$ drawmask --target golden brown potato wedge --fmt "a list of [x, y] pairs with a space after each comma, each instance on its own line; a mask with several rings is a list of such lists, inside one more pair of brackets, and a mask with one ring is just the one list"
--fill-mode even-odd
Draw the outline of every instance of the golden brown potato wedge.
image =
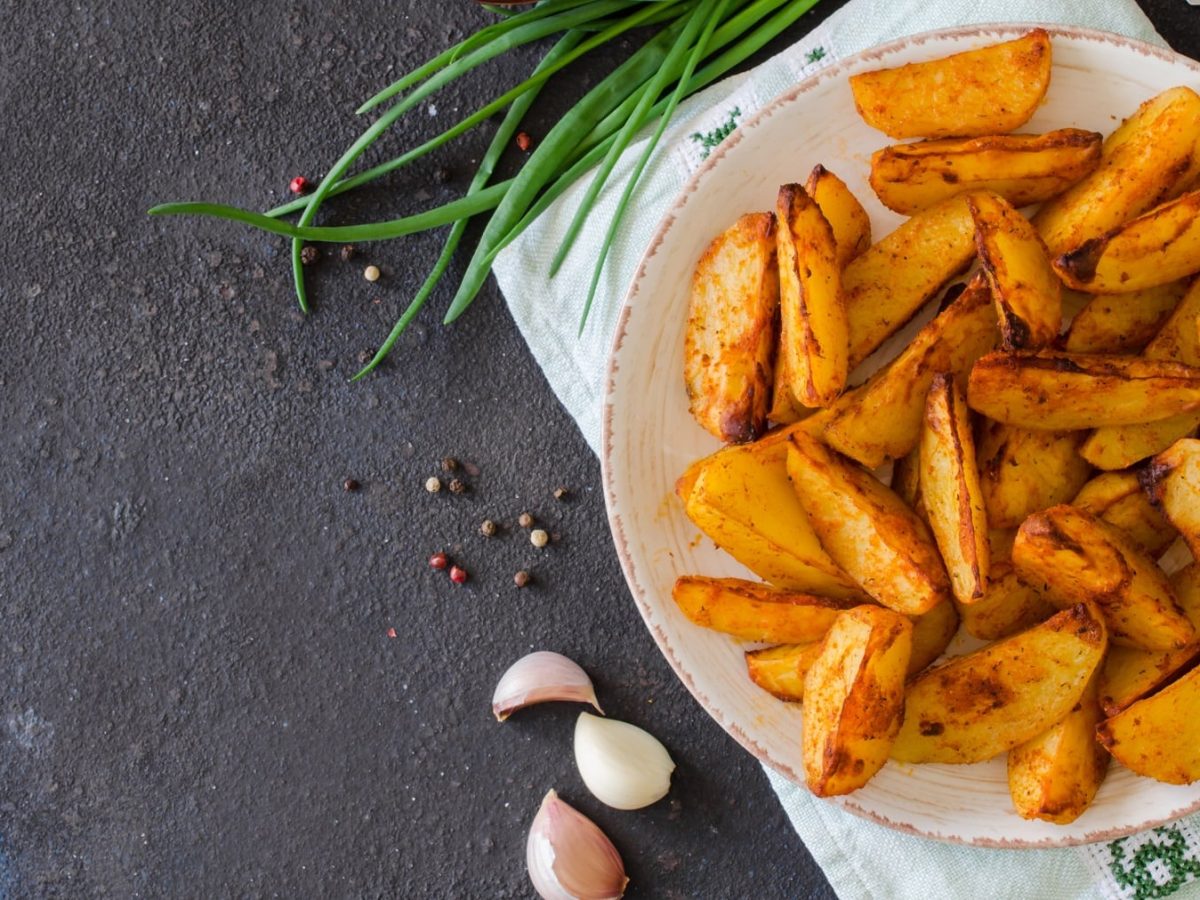
[[800, 423], [772, 429], [750, 445], [728, 446], [691, 463], [676, 482], [675, 489], [676, 496], [686, 505], [697, 480], [702, 471], [716, 460], [728, 455], [738, 455], [742, 453], [749, 452], [757, 456], [764, 465], [776, 465], [786, 478], [786, 462], [787, 444], [791, 431], [800, 426]]
[[845, 388], [847, 373], [847, 321], [841, 290], [841, 278], [833, 232], [817, 205], [797, 183], [780, 187], [776, 211], [780, 302], [780, 354], [786, 357], [791, 397], [806, 407], [828, 406]]
[[1039, 819], [1060, 824], [1072, 823], [1090, 806], [1107, 771], [1110, 755], [1095, 739], [1095, 729], [1102, 717], [1097, 697], [1098, 678], [1094, 673], [1078, 703], [1064, 718], [1040, 734], [1009, 751], [1007, 770], [1010, 793], [1016, 812], [1025, 819]]
[[[1200, 411], [1181, 412], [1147, 424], [1097, 429], [1089, 436], [1079, 452], [1097, 467], [1108, 470], [1125, 468], [1168, 447], [1177, 439], [1192, 434], [1200, 423]], [[1200, 366], [1200, 338], [1197, 334], [1197, 323], [1200, 319], [1200, 280], [1196, 280], [1187, 291], [1159, 332], [1146, 347], [1143, 356], [1147, 359], [1172, 361], [1191, 366]]]
[[1074, 129], [1064, 129], [1044, 134], [990, 135], [976, 138], [935, 140], [886, 147], [872, 154], [870, 184], [885, 206], [907, 216], [964, 191], [977, 189], [994, 192], [1016, 207], [1047, 201], [1089, 174], [1099, 164], [1102, 140], [1101, 134]]
[[990, 45], [938, 59], [854, 75], [849, 79], [857, 110], [867, 123], [894, 138], [978, 136], [1012, 131], [1024, 124], [1033, 114], [1047, 90], [1051, 69], [1051, 45], [1048, 33], [1037, 28], [1018, 39]]
[[1143, 213], [1182, 190], [1195, 161], [1197, 138], [1200, 133], [1200, 96], [1188, 87], [1174, 87], [1144, 102], [1104, 143], [1100, 165], [1094, 172], [1062, 194], [1043, 205], [1033, 220], [1053, 257], [1065, 253]]
[[821, 642], [804, 644], [792, 644], [747, 651], [745, 655], [749, 677], [754, 683], [779, 699], [791, 702], [803, 701], [805, 675], [820, 653]]
[[1064, 347], [1068, 352], [1125, 354], [1140, 353], [1165, 324], [1187, 289], [1187, 281], [1180, 281], [1128, 294], [1109, 295], [1105, 294], [1093, 296], [1084, 309], [1073, 318], [1065, 338]]
[[1035, 349], [1047, 346], [1057, 339], [1062, 323], [1061, 283], [1052, 268], [1044, 245], [1029, 221], [1004, 199], [994, 194], [980, 192], [969, 196], [968, 203], [975, 225], [976, 245], [983, 270], [986, 274], [1000, 320], [1001, 344], [1002, 349]]
[[805, 186], [806, 193], [814, 200], [832, 229], [837, 249], [837, 260], [840, 268], [844, 268], [848, 263], [871, 246], [871, 225], [869, 216], [858, 200], [839, 177], [818, 164], [810, 174]]
[[701, 576], [683, 576], [676, 579], [672, 596], [684, 614], [695, 624], [750, 641], [789, 643], [804, 643], [820, 640], [840, 611], [854, 603], [735, 578], [716, 578]]
[[796, 494], [824, 549], [877, 602], [908, 615], [924, 614], [951, 595], [948, 578], [926, 525], [888, 488], [870, 474], [799, 429], [791, 435], [786, 468]]
[[1117, 715], [1101, 722], [1097, 729], [1097, 738], [1118, 761], [1137, 774], [1174, 784], [1186, 784], [1200, 779], [1200, 717], [1195, 713], [1200, 707], [1200, 668], [1193, 668], [1190, 672], [1157, 693], [1134, 703]]
[[816, 796], [832, 796], [848, 793], [863, 786], [886, 762], [904, 710], [904, 687], [912, 641], [912, 623], [902, 615], [877, 606], [859, 606], [840, 615], [821, 644], [821, 652], [805, 675], [802, 750], [806, 783]]
[[1153, 558], [1161, 556], [1176, 538], [1177, 533], [1161, 512], [1150, 501], [1142, 487], [1135, 471], [1104, 472], [1086, 483], [1071, 502], [1076, 506], [1121, 530], [1140, 545]]
[[1172, 362], [1125, 356], [1022, 351], [1013, 353], [994, 352], [979, 359], [972, 368], [968, 386], [968, 402], [973, 409], [996, 421], [1031, 429], [1074, 430], [1095, 426], [1135, 424], [1155, 421], [1200, 408], [1200, 369]]
[[895, 460], [890, 487], [923, 521], [929, 522], [920, 487], [920, 449], [919, 445], [907, 454]]
[[968, 634], [982, 640], [997, 640], [1011, 635], [1044, 621], [1057, 612], [1058, 608], [1037, 589], [1020, 580], [1011, 561], [1011, 549], [1016, 530], [994, 530], [989, 533], [990, 568], [987, 590], [982, 600], [966, 605], [956, 603], [963, 626]]
[[975, 280], [951, 305], [924, 327], [896, 359], [869, 379], [866, 384], [839, 399], [829, 410], [824, 436], [826, 441], [841, 452], [873, 469], [889, 458], [900, 458], [918, 445], [927, 392], [935, 374], [948, 371], [964, 377], [975, 361], [995, 345], [997, 330], [989, 293], [981, 277]]
[[776, 343], [775, 320], [779, 300], [773, 216], [769, 213], [746, 214], [713, 241], [701, 257], [693, 277], [685, 336], [684, 373], [691, 414], [701, 426], [721, 440], [739, 442], [753, 440], [764, 429], [772, 382], [772, 364]]
[[1073, 288], [1103, 294], [1133, 292], [1167, 284], [1200, 271], [1200, 191], [1193, 191], [1160, 205], [1100, 236], [1089, 240], [1054, 259], [1054, 268], [1065, 283]]
[[970, 414], [961, 391], [952, 375], [939, 374], [934, 379], [928, 395], [920, 446], [921, 462], [920, 482], [929, 524], [949, 575], [955, 599], [964, 605], [981, 600], [987, 590], [989, 559], [986, 512], [980, 486]]
[[1179, 606], [1166, 575], [1142, 549], [1120, 530], [1071, 505], [1059, 505], [1030, 516], [1019, 528], [1011, 556], [1019, 576], [1062, 605], [1090, 601], [1097, 602], [1103, 614], [1114, 644], [1152, 650], [1169, 650], [1181, 647], [1196, 639], [1195, 628]]
[[915, 677], [906, 691], [904, 721], [892, 747], [892, 757], [902, 762], [967, 764], [986, 760], [1026, 742], [1062, 719], [1079, 701], [1095, 668], [1101, 662], [1107, 642], [1104, 625], [1097, 611], [1081, 603], [1028, 630], [932, 668]]
[[1167, 520], [1181, 535], [1195, 558], [1200, 559], [1200, 439], [1186, 438], [1177, 441], [1166, 450], [1153, 457], [1148, 466], [1139, 474], [1142, 484], [1152, 501], [1161, 508]]
[[1070, 500], [1086, 482], [1091, 472], [1091, 466], [1077, 454], [1085, 433], [1032, 430], [985, 420], [980, 426], [977, 450], [984, 501], [991, 527], [999, 529], [1016, 528], [1030, 513]]
[[912, 647], [908, 670], [910, 676], [926, 668], [941, 656], [957, 633], [959, 618], [955, 605], [947, 600], [939, 603], [926, 613], [912, 617], [914, 626], [913, 630]]
[[906, 323], [949, 281], [967, 268], [975, 253], [974, 228], [964, 195], [960, 195], [915, 215], [853, 260], [843, 271], [842, 284], [849, 330], [849, 365], [852, 370]]

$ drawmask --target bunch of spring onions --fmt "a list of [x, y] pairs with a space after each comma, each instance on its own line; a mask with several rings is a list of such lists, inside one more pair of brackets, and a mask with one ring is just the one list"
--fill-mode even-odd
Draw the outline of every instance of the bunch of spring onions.
[[[595, 167], [594, 176], [553, 260], [551, 274], [557, 273], [618, 159], [642, 128], [658, 123], [634, 167], [597, 255], [591, 286], [581, 312], [581, 330], [588, 314], [607, 252], [647, 162], [680, 101], [714, 81], [752, 55], [813, 7], [818, 0], [544, 0], [517, 11], [495, 8], [502, 17], [393, 83], [363, 104], [357, 112], [385, 110], [339, 158], [312, 193], [262, 213], [225, 205], [195, 202], [167, 203], [149, 210], [153, 215], [194, 214], [228, 219], [291, 238], [295, 286], [301, 310], [309, 310], [300, 255], [304, 242], [362, 242], [382, 240], [451, 225], [444, 249], [427, 278], [372, 359], [355, 377], [361, 378], [382, 362], [444, 275], [472, 216], [490, 212], [490, 217], [445, 316], [446, 325], [457, 319], [477, 296], [497, 255], [567, 188]], [[358, 225], [325, 227], [312, 224], [326, 199], [371, 182], [421, 157], [502, 111], [506, 112], [463, 198], [409, 217]], [[354, 163], [406, 113], [454, 79], [513, 48], [551, 38], [555, 40], [530, 77], [433, 138], [385, 162], [351, 175]], [[518, 132], [522, 120], [543, 87], [563, 68], [592, 50], [632, 30], [655, 26], [645, 43], [586, 94], [545, 135], [514, 178], [490, 184], [497, 161]], [[299, 213], [294, 225], [283, 217]]]

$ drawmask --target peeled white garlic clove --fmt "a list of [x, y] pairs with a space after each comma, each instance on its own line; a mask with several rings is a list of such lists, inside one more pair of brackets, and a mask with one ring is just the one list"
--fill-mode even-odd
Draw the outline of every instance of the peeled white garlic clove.
[[529, 831], [526, 850], [527, 869], [536, 891], [545, 900], [614, 900], [622, 896], [628, 881], [620, 855], [604, 833], [589, 819], [560, 799], [554, 790], [550, 790], [543, 800]]
[[549, 701], [568, 701], [589, 703], [599, 712], [603, 713], [598, 703], [592, 683], [584, 670], [570, 659], [560, 654], [547, 651], [538, 651], [527, 655], [513, 663], [502, 676], [495, 689], [493, 697], [493, 711], [498, 721], [503, 721], [513, 712], [526, 706]]
[[574, 750], [577, 766], [587, 787], [599, 800], [614, 808], [628, 810], [645, 807], [664, 797], [670, 788], [670, 778], [675, 766], [664, 746], [649, 733], [631, 724], [611, 719], [603, 719], [584, 712], [579, 715], [574, 734]]

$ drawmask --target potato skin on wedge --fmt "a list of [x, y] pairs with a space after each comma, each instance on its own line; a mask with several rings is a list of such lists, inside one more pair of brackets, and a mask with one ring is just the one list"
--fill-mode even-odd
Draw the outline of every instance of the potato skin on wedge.
[[1200, 559], [1200, 439], [1186, 438], [1177, 441], [1164, 451], [1151, 459], [1148, 465], [1138, 476], [1149, 497], [1163, 512], [1166, 518], [1184, 539], [1195, 558]]
[[886, 762], [903, 714], [906, 676], [911, 650], [913, 624], [904, 616], [878, 606], [860, 606], [840, 614], [822, 642], [820, 652], [805, 676], [802, 751], [806, 783], [815, 796], [831, 796], [849, 793], [863, 786]]
[[892, 749], [892, 758], [906, 763], [972, 763], [986, 760], [1026, 742], [1062, 719], [1078, 702], [1107, 645], [1104, 623], [1098, 612], [1084, 603], [1060, 612], [1035, 627], [923, 672], [911, 682], [906, 692], [904, 721]]
[[1158, 692], [1129, 706], [1119, 714], [1100, 723], [1097, 729], [1097, 738], [1118, 761], [1137, 774], [1172, 784], [1187, 784], [1200, 779], [1200, 716], [1196, 712], [1200, 707], [1200, 668], [1193, 668], [1190, 672]]
[[745, 655], [749, 677], [757, 685], [779, 699], [790, 702], [799, 702], [803, 700], [805, 675], [820, 653], [821, 645], [820, 641], [803, 644], [790, 644], [749, 651]]
[[1071, 502], [1076, 506], [1124, 532], [1138, 544], [1152, 557], [1156, 558], [1166, 551], [1177, 535], [1175, 529], [1152, 503], [1142, 487], [1137, 473], [1132, 471], [1101, 473], [1086, 483]]
[[1091, 466], [1077, 454], [1085, 433], [1077, 431], [1068, 432], [1031, 430], [985, 420], [979, 427], [977, 451], [982, 489], [990, 526], [996, 529], [1016, 528], [1030, 513], [1071, 500], [1090, 477]]
[[1088, 303], [1071, 321], [1063, 345], [1067, 352], [1129, 354], [1140, 353], [1160, 331], [1187, 290], [1187, 281], [1180, 281], [1128, 294], [1113, 294], [1093, 295]]
[[1019, 38], [925, 62], [851, 75], [850, 84], [858, 112], [869, 125], [895, 138], [978, 136], [1012, 131], [1027, 122], [1046, 93], [1051, 73], [1051, 42], [1046, 30], [1036, 29]]
[[672, 594], [681, 611], [694, 623], [744, 640], [785, 643], [803, 643], [816, 641], [822, 638], [840, 611], [853, 605], [853, 601], [841, 601], [808, 593], [794, 591], [736, 578], [714, 578], [702, 576], [683, 576], [676, 579]]
[[811, 172], [804, 186], [805, 191], [814, 200], [832, 229], [837, 250], [837, 261], [840, 268], [844, 268], [847, 264], [871, 246], [871, 225], [869, 216], [856, 197], [839, 177], [821, 165], [817, 165]]
[[779, 301], [774, 216], [767, 212], [745, 215], [712, 242], [701, 257], [694, 272], [685, 334], [684, 373], [691, 414], [701, 426], [722, 441], [741, 442], [754, 440], [764, 430], [772, 385], [772, 369], [776, 342], [775, 319]]

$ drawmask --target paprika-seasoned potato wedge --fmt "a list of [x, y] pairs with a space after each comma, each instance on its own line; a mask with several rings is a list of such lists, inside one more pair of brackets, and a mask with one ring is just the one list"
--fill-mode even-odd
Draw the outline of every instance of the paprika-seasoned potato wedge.
[[1193, 191], [1160, 205], [1100, 236], [1089, 240], [1054, 260], [1054, 268], [1065, 283], [1073, 288], [1098, 293], [1127, 293], [1166, 284], [1200, 271], [1200, 191]]
[[1043, 202], [1058, 194], [1094, 170], [1099, 163], [1103, 135], [1071, 128], [1043, 134], [990, 135], [976, 138], [935, 140], [886, 147], [872, 154], [870, 184], [886, 207], [908, 216], [963, 191], [976, 189], [994, 192], [1016, 207]]
[[983, 270], [986, 274], [1000, 320], [1001, 344], [1003, 349], [1035, 349], [1049, 345], [1057, 339], [1062, 323], [1061, 283], [1052, 268], [1044, 245], [1029, 221], [1004, 199], [994, 194], [980, 192], [969, 196], [968, 203], [975, 226], [976, 245]]
[[1097, 729], [1097, 738], [1118, 761], [1137, 774], [1174, 784], [1186, 784], [1200, 779], [1200, 717], [1196, 713], [1200, 706], [1200, 668], [1193, 668], [1190, 672], [1157, 693], [1134, 703], [1117, 715], [1101, 722]]
[[749, 651], [745, 655], [749, 677], [754, 683], [779, 699], [792, 702], [803, 701], [805, 675], [821, 651], [820, 641], [806, 644], [790, 644]]
[[910, 218], [847, 265], [842, 274], [842, 285], [849, 331], [849, 365], [852, 370], [909, 320], [954, 277], [964, 271], [974, 256], [974, 226], [963, 195], [947, 200]]
[[1103, 655], [1107, 643], [1104, 625], [1098, 612], [1083, 603], [1060, 612], [1035, 627], [920, 673], [909, 685], [905, 698], [905, 718], [892, 748], [891, 757], [904, 763], [972, 763], [986, 760], [1028, 741], [1062, 719], [1078, 702]]
[[694, 272], [685, 336], [684, 371], [690, 411], [699, 424], [722, 441], [751, 441], [764, 430], [772, 382], [772, 364], [776, 344], [775, 319], [779, 300], [773, 216], [769, 213], [754, 213], [743, 216], [708, 246]]
[[937, 604], [926, 613], [912, 617], [914, 626], [913, 630], [912, 651], [910, 658], [908, 672], [910, 676], [924, 669], [934, 662], [945, 651], [957, 632], [959, 621], [959, 617], [954, 602], [944, 601]]
[[906, 617], [881, 607], [861, 606], [841, 613], [822, 642], [820, 653], [805, 675], [802, 751], [806, 783], [815, 796], [832, 796], [848, 793], [863, 786], [886, 762], [904, 710], [904, 687], [912, 640], [912, 624]]
[[1068, 352], [1128, 354], [1140, 353], [1166, 323], [1187, 289], [1187, 281], [1182, 280], [1129, 294], [1101, 295], [1093, 296], [1084, 309], [1072, 319], [1063, 346]]
[[989, 292], [980, 276], [946, 309], [925, 326], [896, 359], [852, 393], [845, 395], [829, 408], [824, 438], [832, 447], [871, 468], [877, 467], [889, 458], [903, 457], [918, 445], [926, 394], [937, 372], [954, 372], [963, 378], [977, 359], [995, 346], [997, 330]]
[[817, 164], [810, 174], [804, 189], [817, 205], [832, 229], [837, 249], [837, 259], [840, 269], [871, 246], [871, 227], [870, 218], [861, 204], [841, 179], [823, 166]]
[[1167, 520], [1181, 535], [1195, 558], [1200, 559], [1200, 439], [1186, 438], [1177, 441], [1166, 450], [1152, 458], [1148, 466], [1140, 474], [1142, 484], [1153, 502], [1161, 508]]
[[817, 205], [797, 183], [780, 187], [777, 204], [777, 255], [779, 270], [780, 354], [785, 356], [791, 397], [806, 407], [827, 407], [845, 388], [847, 373], [847, 324], [841, 289], [840, 269], [833, 232]]
[[1051, 42], [1046, 30], [1036, 29], [1018, 39], [990, 45], [938, 59], [854, 75], [849, 78], [857, 110], [867, 123], [894, 138], [973, 136], [1013, 131], [1029, 120], [1045, 94], [1051, 74]]
[[1183, 86], [1167, 90], [1145, 102], [1105, 140], [1099, 168], [1067, 191], [1043, 205], [1033, 219], [1053, 258], [1072, 250], [1148, 210], [1184, 189], [1196, 162], [1197, 139], [1200, 135], [1200, 95]]
[[965, 400], [952, 375], [939, 374], [934, 379], [928, 395], [921, 439], [921, 464], [920, 481], [929, 523], [949, 575], [955, 599], [964, 605], [983, 599], [987, 587], [989, 560], [986, 512], [979, 480], [971, 421]]
[[972, 408], [993, 420], [1030, 429], [1075, 430], [1095, 426], [1147, 423], [1200, 408], [1200, 369], [1172, 362], [1125, 356], [1021, 351], [1013, 353], [994, 352], [979, 359], [971, 370], [968, 386], [968, 402]]
[[1090, 806], [1107, 771], [1110, 755], [1095, 739], [1095, 729], [1102, 717], [1097, 697], [1097, 675], [1093, 674], [1078, 704], [1061, 720], [1040, 734], [1009, 751], [1007, 770], [1010, 793], [1016, 812], [1025, 819], [1040, 819], [1060, 824], [1072, 823]]
[[1071, 505], [1059, 505], [1030, 516], [1018, 530], [1011, 557], [1021, 579], [1043, 590], [1049, 598], [1063, 605], [1095, 600], [1104, 615], [1112, 642], [1153, 651], [1181, 648], [1196, 638], [1195, 628], [1179, 606], [1166, 575], [1132, 539], [1114, 527]]
[[838, 613], [853, 603], [735, 578], [715, 578], [700, 576], [684, 576], [676, 579], [672, 596], [684, 614], [695, 624], [751, 641], [802, 643], [820, 640], [831, 625]]
[[949, 581], [927, 526], [888, 488], [870, 474], [799, 429], [790, 436], [787, 468], [795, 493], [821, 543], [838, 565], [879, 603], [908, 615], [923, 614], [951, 596]]
[[991, 527], [999, 529], [1015, 528], [1031, 513], [1069, 500], [1076, 495], [1089, 478], [1091, 466], [1077, 454], [1085, 433], [1033, 430], [986, 420], [980, 425], [977, 452], [984, 501]]
[[983, 598], [970, 604], [956, 604], [964, 627], [968, 634], [982, 640], [995, 640], [1009, 636], [1044, 621], [1059, 609], [1037, 589], [1023, 582], [1018, 576], [1011, 560], [1011, 549], [1015, 531], [993, 531], [989, 533], [990, 568], [987, 589]]
[[1142, 487], [1135, 471], [1101, 473], [1086, 483], [1071, 502], [1076, 506], [1119, 529], [1139, 544], [1151, 556], [1156, 558], [1166, 551], [1178, 534], [1161, 512], [1150, 501]]
[[801, 422], [771, 430], [750, 445], [727, 446], [690, 464], [682, 475], [676, 481], [675, 490], [676, 496], [686, 505], [697, 480], [702, 471], [717, 459], [722, 459], [726, 456], [735, 456], [748, 452], [756, 456], [765, 465], [776, 465], [779, 471], [786, 477], [786, 462], [787, 442], [792, 430], [800, 426]]
[[924, 505], [920, 482], [920, 449], [919, 445], [907, 454], [895, 460], [890, 487], [922, 520], [928, 522], [928, 517]]

